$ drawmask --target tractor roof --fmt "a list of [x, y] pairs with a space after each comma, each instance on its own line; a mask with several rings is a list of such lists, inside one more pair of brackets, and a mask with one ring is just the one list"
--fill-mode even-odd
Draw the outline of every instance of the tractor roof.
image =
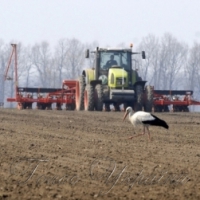
[[132, 49], [130, 48], [109, 48], [111, 47], [107, 48], [101, 48], [100, 46], [99, 51], [128, 51], [132, 52]]

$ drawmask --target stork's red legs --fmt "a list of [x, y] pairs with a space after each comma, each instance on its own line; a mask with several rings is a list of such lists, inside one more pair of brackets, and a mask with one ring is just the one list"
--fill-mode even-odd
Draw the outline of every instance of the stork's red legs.
[[[142, 136], [145, 134], [145, 128], [144, 126], [143, 133], [133, 136], [131, 136], [127, 139], [131, 139], [135, 137]], [[148, 126], [146, 128], [148, 133], [148, 137], [149, 141], [151, 141], [150, 134], [150, 132]], [[134, 131], [134, 133], [135, 133], [135, 132]]]

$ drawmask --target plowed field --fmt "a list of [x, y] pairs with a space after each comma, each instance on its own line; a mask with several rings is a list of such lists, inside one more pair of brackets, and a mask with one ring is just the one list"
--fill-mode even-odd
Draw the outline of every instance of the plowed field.
[[[0, 138], [1, 142], [0, 161], [0, 199], [118, 199], [192, 199], [200, 199], [200, 114], [196, 113], [154, 113], [159, 117], [165, 120], [169, 126], [169, 131], [160, 127], [150, 127], [152, 141], [149, 143], [147, 135], [141, 137], [137, 137], [131, 140], [127, 139], [133, 132], [133, 128], [128, 119], [124, 122], [122, 120], [124, 112], [102, 112], [52, 111], [30, 110], [0, 109]], [[140, 130], [136, 130], [138, 134]]]

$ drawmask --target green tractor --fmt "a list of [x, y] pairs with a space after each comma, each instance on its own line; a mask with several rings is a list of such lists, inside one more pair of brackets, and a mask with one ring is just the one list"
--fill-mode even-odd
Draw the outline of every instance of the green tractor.
[[84, 69], [80, 78], [79, 76], [79, 82], [78, 91], [76, 91], [76, 109], [78, 110], [95, 111], [103, 111], [103, 104], [106, 111], [110, 111], [110, 105], [112, 104], [117, 112], [120, 110], [120, 105], [123, 104], [125, 110], [129, 105], [136, 111], [143, 110], [151, 112], [152, 108], [153, 100], [153, 90], [151, 86], [145, 86], [147, 81], [143, 81], [139, 76], [136, 70], [132, 70], [132, 54], [141, 54], [143, 59], [145, 59], [145, 52], [132, 52], [132, 46], [129, 48], [120, 49], [110, 48], [101, 48], [97, 47], [95, 51], [86, 50], [86, 58], [89, 58], [91, 52], [95, 54], [94, 67], [90, 69]]

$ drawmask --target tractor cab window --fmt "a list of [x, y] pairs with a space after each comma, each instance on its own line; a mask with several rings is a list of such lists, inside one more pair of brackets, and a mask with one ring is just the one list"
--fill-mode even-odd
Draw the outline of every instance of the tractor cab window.
[[101, 70], [109, 70], [112, 66], [116, 65], [125, 69], [126, 70], [130, 70], [131, 68], [130, 64], [131, 54], [127, 52], [121, 51], [105, 51], [100, 53], [100, 66]]
[[114, 65], [118, 65], [119, 63], [119, 57], [118, 55], [114, 55], [114, 53], [112, 52], [101, 52], [100, 57], [100, 68], [104, 70], [108, 70], [110, 68]]

